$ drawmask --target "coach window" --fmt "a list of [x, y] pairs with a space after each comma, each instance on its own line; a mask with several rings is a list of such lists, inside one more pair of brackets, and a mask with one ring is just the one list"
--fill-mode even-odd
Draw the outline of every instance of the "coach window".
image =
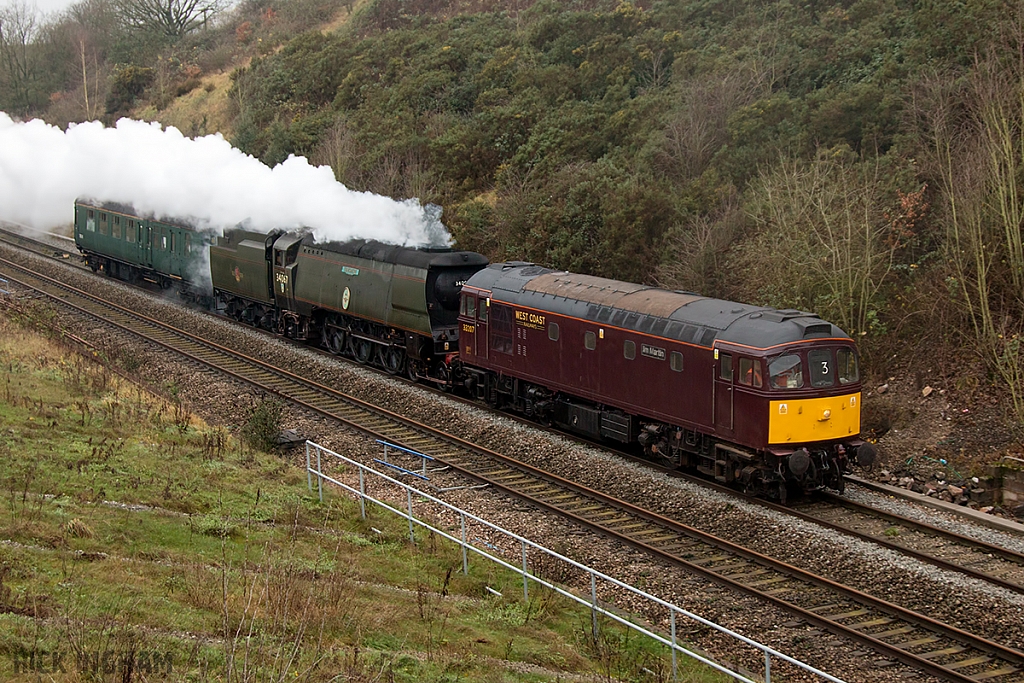
[[592, 331], [586, 331], [585, 334], [585, 348], [588, 350], [596, 350], [596, 334]]
[[166, 251], [167, 249], [167, 236], [168, 235], [164, 234], [161, 237], [161, 249]]
[[470, 296], [467, 303], [467, 316], [471, 318], [476, 318], [476, 297]]
[[482, 297], [479, 301], [478, 319], [482, 322], [486, 322], [488, 318], [488, 313], [490, 302], [490, 300]]
[[126, 240], [130, 243], [135, 243], [137, 235], [136, 234], [136, 226], [134, 220], [127, 220], [126, 236]]
[[170, 234], [170, 249], [171, 253], [175, 253], [175, 239], [176, 235], [173, 231]]
[[760, 361], [741, 357], [739, 360], [739, 382], [744, 385], [759, 388], [763, 387], [763, 379]]
[[624, 357], [629, 360], [634, 360], [636, 356], [636, 349], [635, 342], [627, 339], [624, 343]]
[[837, 350], [837, 373], [840, 384], [846, 384], [858, 382], [859, 376], [856, 353], [852, 349], [846, 348], [841, 348]]
[[113, 216], [112, 237], [117, 239], [121, 239], [121, 225], [120, 216]]
[[677, 351], [673, 351], [670, 355], [670, 366], [672, 371], [678, 372], [682, 372], [683, 368], [683, 355]]
[[728, 381], [732, 381], [733, 375], [732, 355], [723, 353], [724, 354], [720, 354], [720, 379]]
[[185, 253], [189, 255], [191, 254], [191, 243], [190, 234], [186, 233], [185, 236]]
[[96, 231], [95, 219], [94, 210], [87, 210], [86, 230], [92, 232]]
[[788, 354], [774, 359], [769, 365], [770, 386], [777, 389], [796, 388], [801, 388], [803, 384], [802, 368], [800, 355]]
[[831, 349], [813, 349], [808, 352], [808, 360], [812, 387], [828, 387], [835, 385], [835, 373]]
[[558, 342], [559, 337], [559, 326], [556, 322], [551, 322], [548, 327], [548, 336], [550, 340]]
[[103, 235], [109, 235], [108, 222], [108, 215], [104, 213], [100, 213], [100, 233]]

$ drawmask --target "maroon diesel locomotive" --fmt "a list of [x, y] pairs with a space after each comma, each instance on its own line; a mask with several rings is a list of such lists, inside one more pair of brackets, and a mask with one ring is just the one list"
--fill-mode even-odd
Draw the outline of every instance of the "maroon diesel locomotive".
[[601, 278], [555, 271], [526, 262], [496, 263], [475, 273], [462, 289], [460, 312], [460, 375], [468, 392], [492, 405], [518, 411], [586, 436], [642, 446], [648, 456], [676, 466], [696, 469], [724, 482], [738, 482], [749, 494], [785, 499], [789, 488], [809, 491], [824, 487], [841, 490], [849, 461], [868, 466], [875, 458], [875, 447], [860, 437], [861, 384], [854, 341], [837, 327], [809, 313], [752, 306]]

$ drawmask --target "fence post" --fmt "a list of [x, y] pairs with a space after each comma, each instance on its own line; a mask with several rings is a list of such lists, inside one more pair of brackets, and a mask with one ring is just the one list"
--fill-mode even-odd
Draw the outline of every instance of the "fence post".
[[413, 519], [412, 504], [411, 487], [407, 486], [406, 485], [408, 508], [409, 530], [410, 538], [410, 542], [415, 543], [414, 536]]
[[321, 450], [319, 446], [317, 448], [317, 465], [318, 485], [318, 489], [319, 499], [322, 504], [323, 501], [322, 473], [321, 458]]
[[676, 649], [677, 645], [676, 634], [676, 612], [673, 608], [670, 612], [672, 654], [672, 677], [673, 681], [677, 680], [678, 675], [677, 670], [677, 653]]
[[525, 540], [521, 540], [522, 552], [523, 583], [524, 595], [524, 602], [528, 604], [528, 584], [527, 553], [527, 549]]
[[462, 556], [463, 562], [463, 571], [464, 575], [468, 575], [468, 560], [466, 534], [466, 523], [465, 514], [463, 511], [460, 515], [461, 523]]
[[366, 518], [365, 503], [365, 480], [364, 482], [365, 472], [362, 466], [358, 467], [359, 475], [360, 498], [359, 499], [362, 520]]
[[765, 654], [765, 674], [764, 679], [765, 683], [771, 683], [771, 674], [770, 653], [766, 649]]
[[596, 589], [596, 576], [593, 570], [590, 571], [591, 581], [592, 613], [592, 634], [596, 647], [598, 635], [597, 602]]
[[310, 445], [308, 440], [305, 445], [305, 449], [307, 476], [307, 486], [309, 491], [312, 492], [311, 473], [311, 466], [310, 449]]

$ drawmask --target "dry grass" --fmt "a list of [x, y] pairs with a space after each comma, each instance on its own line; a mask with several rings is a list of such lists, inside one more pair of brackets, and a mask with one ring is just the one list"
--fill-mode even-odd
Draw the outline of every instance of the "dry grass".
[[187, 136], [194, 137], [220, 132], [225, 138], [230, 138], [233, 133], [233, 123], [229, 93], [231, 83], [229, 71], [204, 76], [201, 86], [182, 96], [174, 99], [165, 109], [158, 112], [154, 106], [150, 106], [136, 113], [136, 117], [149, 121], [158, 121], [165, 126], [174, 126]]

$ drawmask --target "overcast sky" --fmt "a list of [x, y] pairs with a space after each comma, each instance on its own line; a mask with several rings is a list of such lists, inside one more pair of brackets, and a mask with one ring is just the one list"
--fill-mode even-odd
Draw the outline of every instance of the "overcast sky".
[[22, 2], [30, 8], [34, 7], [37, 11], [37, 15], [51, 15], [57, 13], [73, 4], [77, 0], [0, 0], [0, 7], [8, 7], [18, 2]]

